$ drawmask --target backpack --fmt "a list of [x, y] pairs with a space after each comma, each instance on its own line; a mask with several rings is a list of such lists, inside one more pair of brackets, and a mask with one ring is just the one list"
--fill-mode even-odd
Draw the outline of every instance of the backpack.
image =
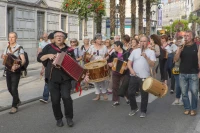
[[[21, 45], [20, 48], [22, 48], [24, 51], [25, 63], [21, 68], [22, 71], [26, 70], [29, 64], [29, 60], [27, 52], [26, 53], [24, 49]], [[20, 50], [19, 49], [19, 51], [20, 51]]]

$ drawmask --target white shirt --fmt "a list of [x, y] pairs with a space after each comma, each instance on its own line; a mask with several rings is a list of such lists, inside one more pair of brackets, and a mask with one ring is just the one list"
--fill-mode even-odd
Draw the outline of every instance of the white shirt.
[[[17, 51], [13, 53], [16, 57], [19, 57], [20, 54], [24, 54], [24, 51], [21, 47], [20, 50]], [[16, 43], [16, 45], [15, 46], [11, 48], [12, 52], [16, 50], [16, 49], [20, 47], [20, 45]], [[11, 53], [11, 52], [7, 46], [6, 49], [4, 51], [4, 55], [8, 54], [6, 53]]]
[[98, 50], [93, 46], [95, 45], [91, 45], [90, 49], [88, 51], [89, 54], [93, 55], [91, 59], [91, 61], [96, 60], [102, 60], [104, 58], [106, 53], [108, 53], [107, 47], [104, 45], [103, 46], [100, 50]]
[[46, 43], [43, 39], [43, 41], [39, 43], [39, 48], [43, 49], [47, 44], [51, 44], [50, 43], [49, 39]]
[[[146, 59], [142, 56], [141, 55], [141, 49], [139, 48], [135, 49], [134, 49], [128, 59], [133, 62], [133, 66], [132, 67], [138, 77], [142, 78], [146, 78], [150, 76], [150, 67]], [[156, 59], [155, 52], [152, 50], [148, 49], [147, 48], [144, 52], [148, 58], [152, 61], [156, 61]]]
[[178, 47], [174, 44], [170, 45], [172, 46], [168, 45], [166, 46], [165, 49], [167, 52], [167, 53], [171, 54], [170, 53], [176, 52], [177, 48]]

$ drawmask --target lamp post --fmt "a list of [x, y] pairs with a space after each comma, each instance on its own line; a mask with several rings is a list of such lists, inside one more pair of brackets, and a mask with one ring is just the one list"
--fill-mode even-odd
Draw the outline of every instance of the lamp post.
[[170, 36], [172, 39], [172, 28], [173, 20], [171, 18], [169, 22], [170, 24]]
[[118, 35], [118, 24], [119, 12], [119, 5], [117, 3], [116, 7], [116, 11], [114, 12], [116, 12], [117, 20], [117, 25], [116, 23], [117, 30], [116, 31], [116, 35]]

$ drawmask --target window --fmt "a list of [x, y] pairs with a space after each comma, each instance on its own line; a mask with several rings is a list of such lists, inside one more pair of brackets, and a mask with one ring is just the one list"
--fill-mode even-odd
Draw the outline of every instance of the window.
[[37, 36], [38, 41], [43, 34], [44, 32], [44, 19], [45, 17], [44, 12], [37, 12], [37, 33], [38, 31]]
[[8, 21], [7, 25], [8, 35], [9, 33], [14, 31], [14, 27], [13, 29], [14, 25], [14, 17], [13, 8], [9, 7], [7, 9], [7, 23]]
[[66, 31], [66, 16], [63, 16], [62, 14], [61, 19], [61, 28], [65, 33]]

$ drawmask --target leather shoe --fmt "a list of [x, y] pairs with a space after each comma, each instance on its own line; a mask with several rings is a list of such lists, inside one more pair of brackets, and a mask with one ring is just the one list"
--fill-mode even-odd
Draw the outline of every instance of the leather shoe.
[[57, 119], [57, 124], [55, 124], [59, 127], [62, 127], [64, 125], [62, 119], [58, 120]]
[[73, 127], [74, 123], [72, 119], [70, 118], [66, 118], [68, 126], [71, 127]]
[[189, 115], [190, 114], [190, 110], [185, 110], [184, 113], [185, 115]]

